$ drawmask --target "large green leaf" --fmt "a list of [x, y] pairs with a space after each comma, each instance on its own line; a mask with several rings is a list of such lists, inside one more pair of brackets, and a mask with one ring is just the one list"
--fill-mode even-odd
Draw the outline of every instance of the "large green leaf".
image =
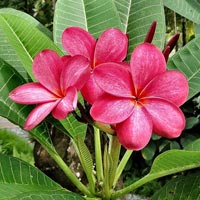
[[188, 99], [192, 98], [193, 96], [199, 92], [200, 92], [200, 46], [200, 38], [196, 38], [191, 41], [181, 49], [173, 56], [170, 58], [167, 65], [168, 65], [168, 69], [175, 69], [183, 72], [186, 76], [188, 80], [189, 84], [189, 94]]
[[114, 197], [118, 197], [124, 194], [132, 191], [144, 184], [149, 182], [155, 179], [162, 177], [180, 172], [191, 169], [200, 167], [200, 152], [196, 151], [175, 150], [169, 150], [159, 155], [154, 161], [151, 168], [150, 172], [146, 176], [125, 188], [116, 192], [113, 196]]
[[129, 17], [131, 7], [133, 3], [133, 0], [113, 0], [117, 9], [117, 11], [118, 11], [121, 22], [122, 31], [125, 33], [127, 32]]
[[64, 29], [71, 26], [77, 26], [82, 28], [88, 31], [96, 37], [98, 37], [101, 33], [101, 32], [110, 27], [116, 27], [121, 28], [121, 24], [119, 16], [116, 8], [113, 2], [113, 0], [100, 0], [96, 1], [84, 0], [78, 0], [74, 1], [66, 0], [58, 0], [56, 4], [56, 6], [54, 18], [54, 40], [57, 45], [61, 48], [62, 48], [61, 41], [61, 36]]
[[29, 200], [42, 199], [65, 199], [82, 200], [84, 199], [75, 194], [68, 192], [37, 169], [29, 164], [16, 158], [10, 157], [0, 154], [0, 200], [14, 200], [25, 199]]
[[[5, 47], [1, 45], [7, 45], [7, 41], [10, 44], [9, 47], [5, 49], [4, 58], [10, 57], [12, 60], [12, 56], [13, 50], [11, 50], [10, 45], [11, 45], [14, 50], [16, 55], [13, 56], [14, 60], [18, 59], [26, 70], [31, 78], [35, 81], [35, 78], [32, 72], [32, 62], [35, 55], [40, 51], [44, 49], [51, 49], [56, 51], [61, 54], [61, 52], [59, 48], [52, 42], [50, 38], [43, 33], [27, 21], [20, 16], [18, 16], [11, 14], [0, 13], [0, 29], [3, 33], [3, 35], [7, 39], [6, 43], [0, 44], [0, 49]], [[20, 67], [19, 71], [23, 71]], [[14, 63], [13, 64], [15, 67]]]
[[129, 55], [131, 54], [133, 50], [136, 46], [144, 41], [147, 32], [150, 26], [153, 21], [157, 21], [157, 26], [155, 36], [153, 42], [156, 45], [161, 49], [163, 48], [165, 39], [165, 20], [164, 9], [163, 5], [162, 0], [151, 0], [153, 1], [145, 0], [141, 1], [127, 0], [114, 0], [116, 6], [122, 23], [123, 31], [128, 34], [129, 40], [129, 52], [128, 50]]
[[185, 199], [190, 200], [199, 200], [200, 198], [200, 187], [199, 189], [200, 181], [200, 174], [190, 174], [190, 175], [178, 177], [169, 181], [164, 187], [159, 190], [153, 195], [152, 200], [181, 200]]
[[12, 14], [11, 15], [19, 17], [25, 20], [30, 24], [35, 27], [42, 32], [47, 36], [52, 39], [53, 37], [52, 32], [38, 21], [33, 17], [30, 15], [26, 13], [15, 9], [9, 8], [2, 8], [1, 10], [0, 8], [0, 13], [8, 14]]
[[176, 12], [181, 15], [198, 24], [200, 24], [200, 2], [197, 0], [175, 0], [163, 0], [165, 6]]
[[60, 122], [62, 125], [68, 132], [72, 138], [81, 137], [83, 137], [84, 138], [86, 133], [87, 127], [87, 125], [81, 122], [77, 121], [77, 119], [71, 114], [69, 115], [68, 115], [66, 119], [62, 120], [60, 120]]
[[[0, 28], [0, 58], [4, 59], [7, 62], [12, 66], [14, 66], [17, 71], [24, 77], [26, 81], [30, 80], [30, 78], [27, 73], [22, 64], [20, 60], [12, 46], [8, 41], [6, 33]], [[49, 37], [52, 38], [52, 33], [45, 27], [41, 24], [35, 19], [29, 15], [25, 13], [14, 9], [8, 8], [2, 8], [4, 9], [0, 9], [0, 13], [9, 14], [13, 15], [14, 16], [20, 17], [24, 20], [25, 20], [30, 24], [37, 28]]]

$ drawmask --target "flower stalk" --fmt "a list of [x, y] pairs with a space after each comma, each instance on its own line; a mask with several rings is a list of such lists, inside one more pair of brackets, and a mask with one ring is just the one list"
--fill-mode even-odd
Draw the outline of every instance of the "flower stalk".
[[96, 170], [97, 178], [99, 185], [103, 180], [103, 171], [102, 158], [101, 147], [101, 143], [100, 132], [98, 128], [94, 127], [94, 136], [95, 150], [95, 154], [96, 166]]
[[115, 178], [113, 183], [113, 187], [115, 187], [119, 178], [121, 175], [129, 159], [132, 154], [133, 151], [131, 150], [127, 150], [124, 155], [117, 168]]

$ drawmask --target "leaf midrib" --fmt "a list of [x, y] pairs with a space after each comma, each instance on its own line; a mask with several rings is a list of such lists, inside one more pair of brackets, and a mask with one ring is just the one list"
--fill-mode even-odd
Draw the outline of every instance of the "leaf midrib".
[[33, 59], [30, 54], [29, 54], [27, 50], [21, 41], [12, 27], [12, 26], [9, 25], [9, 24], [3, 15], [2, 13], [1, 16], [3, 20], [7, 26], [11, 31], [17, 40], [18, 42], [24, 50], [31, 61], [32, 63]]

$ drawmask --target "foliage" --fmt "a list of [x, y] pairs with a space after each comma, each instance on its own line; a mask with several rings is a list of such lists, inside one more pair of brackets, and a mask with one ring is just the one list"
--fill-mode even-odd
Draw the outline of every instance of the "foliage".
[[17, 135], [16, 131], [11, 129], [0, 129], [0, 153], [16, 157], [21, 159], [31, 164], [33, 164], [34, 163], [33, 158], [33, 144], [32, 144], [29, 142], [27, 137], [26, 139], [19, 135]]
[[[12, 122], [22, 127], [26, 118], [32, 107], [17, 104], [8, 99], [9, 92], [19, 85], [31, 80], [35, 81], [32, 71], [32, 62], [36, 54], [40, 51], [47, 48], [55, 51], [61, 55], [66, 54], [61, 45], [61, 34], [66, 27], [77, 26], [84, 28], [97, 38], [101, 32], [110, 27], [117, 27], [129, 36], [128, 60], [133, 49], [140, 43], [144, 41], [145, 34], [153, 19], [159, 23], [153, 42], [162, 50], [164, 46], [165, 31], [166, 27], [165, 20], [164, 5], [179, 14], [178, 19], [184, 17], [193, 22], [199, 24], [200, 3], [196, 1], [190, 2], [186, 0], [180, 1], [159, 0], [147, 1], [120, 1], [116, 0], [98, 1], [74, 1], [58, 0], [55, 9], [54, 21], [52, 21], [54, 6], [52, 1], [39, 1], [19, 1], [1, 1], [0, 7], [13, 7], [27, 12], [38, 19], [41, 23], [24, 13], [11, 9], [0, 9], [0, 105], [1, 115], [7, 118]], [[166, 139], [153, 135], [150, 144], [140, 152], [134, 152], [128, 164], [135, 169], [133, 181], [128, 180], [124, 188], [116, 189], [116, 183], [121, 173], [120, 167], [126, 163], [131, 154], [125, 154], [120, 157], [122, 161], [119, 166], [116, 159], [121, 149], [113, 142], [110, 148], [104, 147], [103, 160], [100, 153], [95, 149], [96, 156], [103, 161], [103, 166], [97, 163], [90, 154], [90, 150], [84, 142], [87, 125], [76, 120], [84, 114], [89, 114], [77, 110], [66, 119], [61, 121], [56, 121], [48, 118], [36, 128], [30, 131], [31, 136], [38, 141], [61, 168], [65, 174], [80, 191], [83, 196], [100, 198], [102, 188], [106, 195], [105, 199], [115, 199], [129, 192], [134, 191], [149, 182], [165, 176], [200, 167], [199, 136], [198, 132], [200, 125], [199, 115], [200, 69], [200, 43], [198, 26], [196, 26], [195, 39], [191, 40], [170, 58], [168, 62], [168, 69], [175, 69], [183, 72], [189, 81], [190, 90], [188, 100], [181, 108], [185, 114], [187, 123], [181, 137], [171, 140]], [[46, 176], [28, 164], [17, 159], [0, 155], [0, 171], [1, 199], [8, 199], [45, 199], [83, 199], [83, 198], [66, 190], [51, 180]], [[51, 140], [49, 130], [46, 124], [47, 120], [70, 137], [88, 178], [89, 189], [73, 174], [56, 150]], [[153, 197], [153, 199], [173, 199], [183, 191], [188, 198], [192, 200], [199, 191], [194, 189], [199, 182], [199, 174], [181, 178], [173, 179], [157, 193]], [[11, 142], [16, 140], [7, 137], [3, 139], [2, 150], [10, 154], [20, 155], [29, 154], [29, 150], [23, 152], [21, 141], [17, 140], [21, 144], [11, 143], [16, 147], [10, 149], [10, 145], [5, 144], [7, 139]], [[160, 187], [160, 183], [154, 182], [152, 191], [147, 191], [148, 184], [143, 194], [151, 195], [154, 188]], [[101, 150], [100, 137], [96, 131], [95, 147]], [[132, 169], [130, 168], [123, 174], [127, 177]], [[46, 27], [52, 29], [54, 37], [52, 42], [52, 35]], [[88, 104], [81, 104], [81, 108], [86, 109]], [[106, 131], [107, 126], [102, 128], [100, 124], [94, 124]], [[113, 136], [109, 135], [110, 141], [114, 141]], [[189, 184], [196, 177], [194, 185]], [[172, 189], [177, 184], [177, 190]], [[189, 186], [189, 191], [183, 188]], [[108, 151], [111, 149], [118, 149], [115, 151]], [[88, 163], [90, 168], [86, 168]], [[91, 172], [96, 169], [96, 173]], [[104, 173], [100, 170], [104, 169]]]

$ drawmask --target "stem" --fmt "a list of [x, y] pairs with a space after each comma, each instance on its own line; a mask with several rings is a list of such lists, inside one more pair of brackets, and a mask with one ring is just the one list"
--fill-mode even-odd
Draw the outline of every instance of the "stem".
[[108, 153], [108, 149], [107, 145], [105, 145], [103, 163], [104, 161], [104, 174], [103, 185], [105, 197], [106, 200], [108, 199], [109, 200], [111, 195], [109, 184], [110, 172], [110, 158]]
[[[76, 187], [84, 194], [90, 197], [92, 197], [93, 196], [85, 185], [82, 184], [79, 180], [73, 173], [71, 170], [66, 164], [63, 160], [58, 154], [56, 151], [54, 151], [46, 146], [43, 142], [39, 141], [42, 145], [43, 147], [49, 154], [58, 165], [63, 171], [65, 174]], [[37, 137], [36, 140], [38, 139]]]
[[129, 186], [117, 191], [114, 193], [113, 194], [111, 198], [112, 200], [113, 198], [113, 200], [118, 198], [132, 191], [148, 182], [149, 182], [157, 178], [159, 178], [154, 175], [148, 175], [146, 176], [141, 179], [140, 179], [134, 183], [130, 185]]
[[100, 132], [98, 128], [94, 127], [94, 135], [95, 151], [96, 167], [97, 179], [99, 184], [103, 179], [103, 171], [102, 158], [101, 147], [101, 143]]
[[117, 169], [115, 177], [113, 184], [113, 186], [116, 186], [116, 184], [118, 180], [121, 175], [121, 174], [124, 169], [124, 168], [126, 165], [129, 159], [132, 154], [133, 151], [131, 150], [127, 150], [124, 155]]
[[110, 170], [110, 188], [112, 188], [113, 184], [113, 183], [115, 179], [117, 168], [119, 161], [119, 157], [121, 148], [121, 144], [119, 142], [117, 137], [116, 136], [112, 136], [111, 145], [111, 149], [110, 156], [112, 160], [112, 164]]

